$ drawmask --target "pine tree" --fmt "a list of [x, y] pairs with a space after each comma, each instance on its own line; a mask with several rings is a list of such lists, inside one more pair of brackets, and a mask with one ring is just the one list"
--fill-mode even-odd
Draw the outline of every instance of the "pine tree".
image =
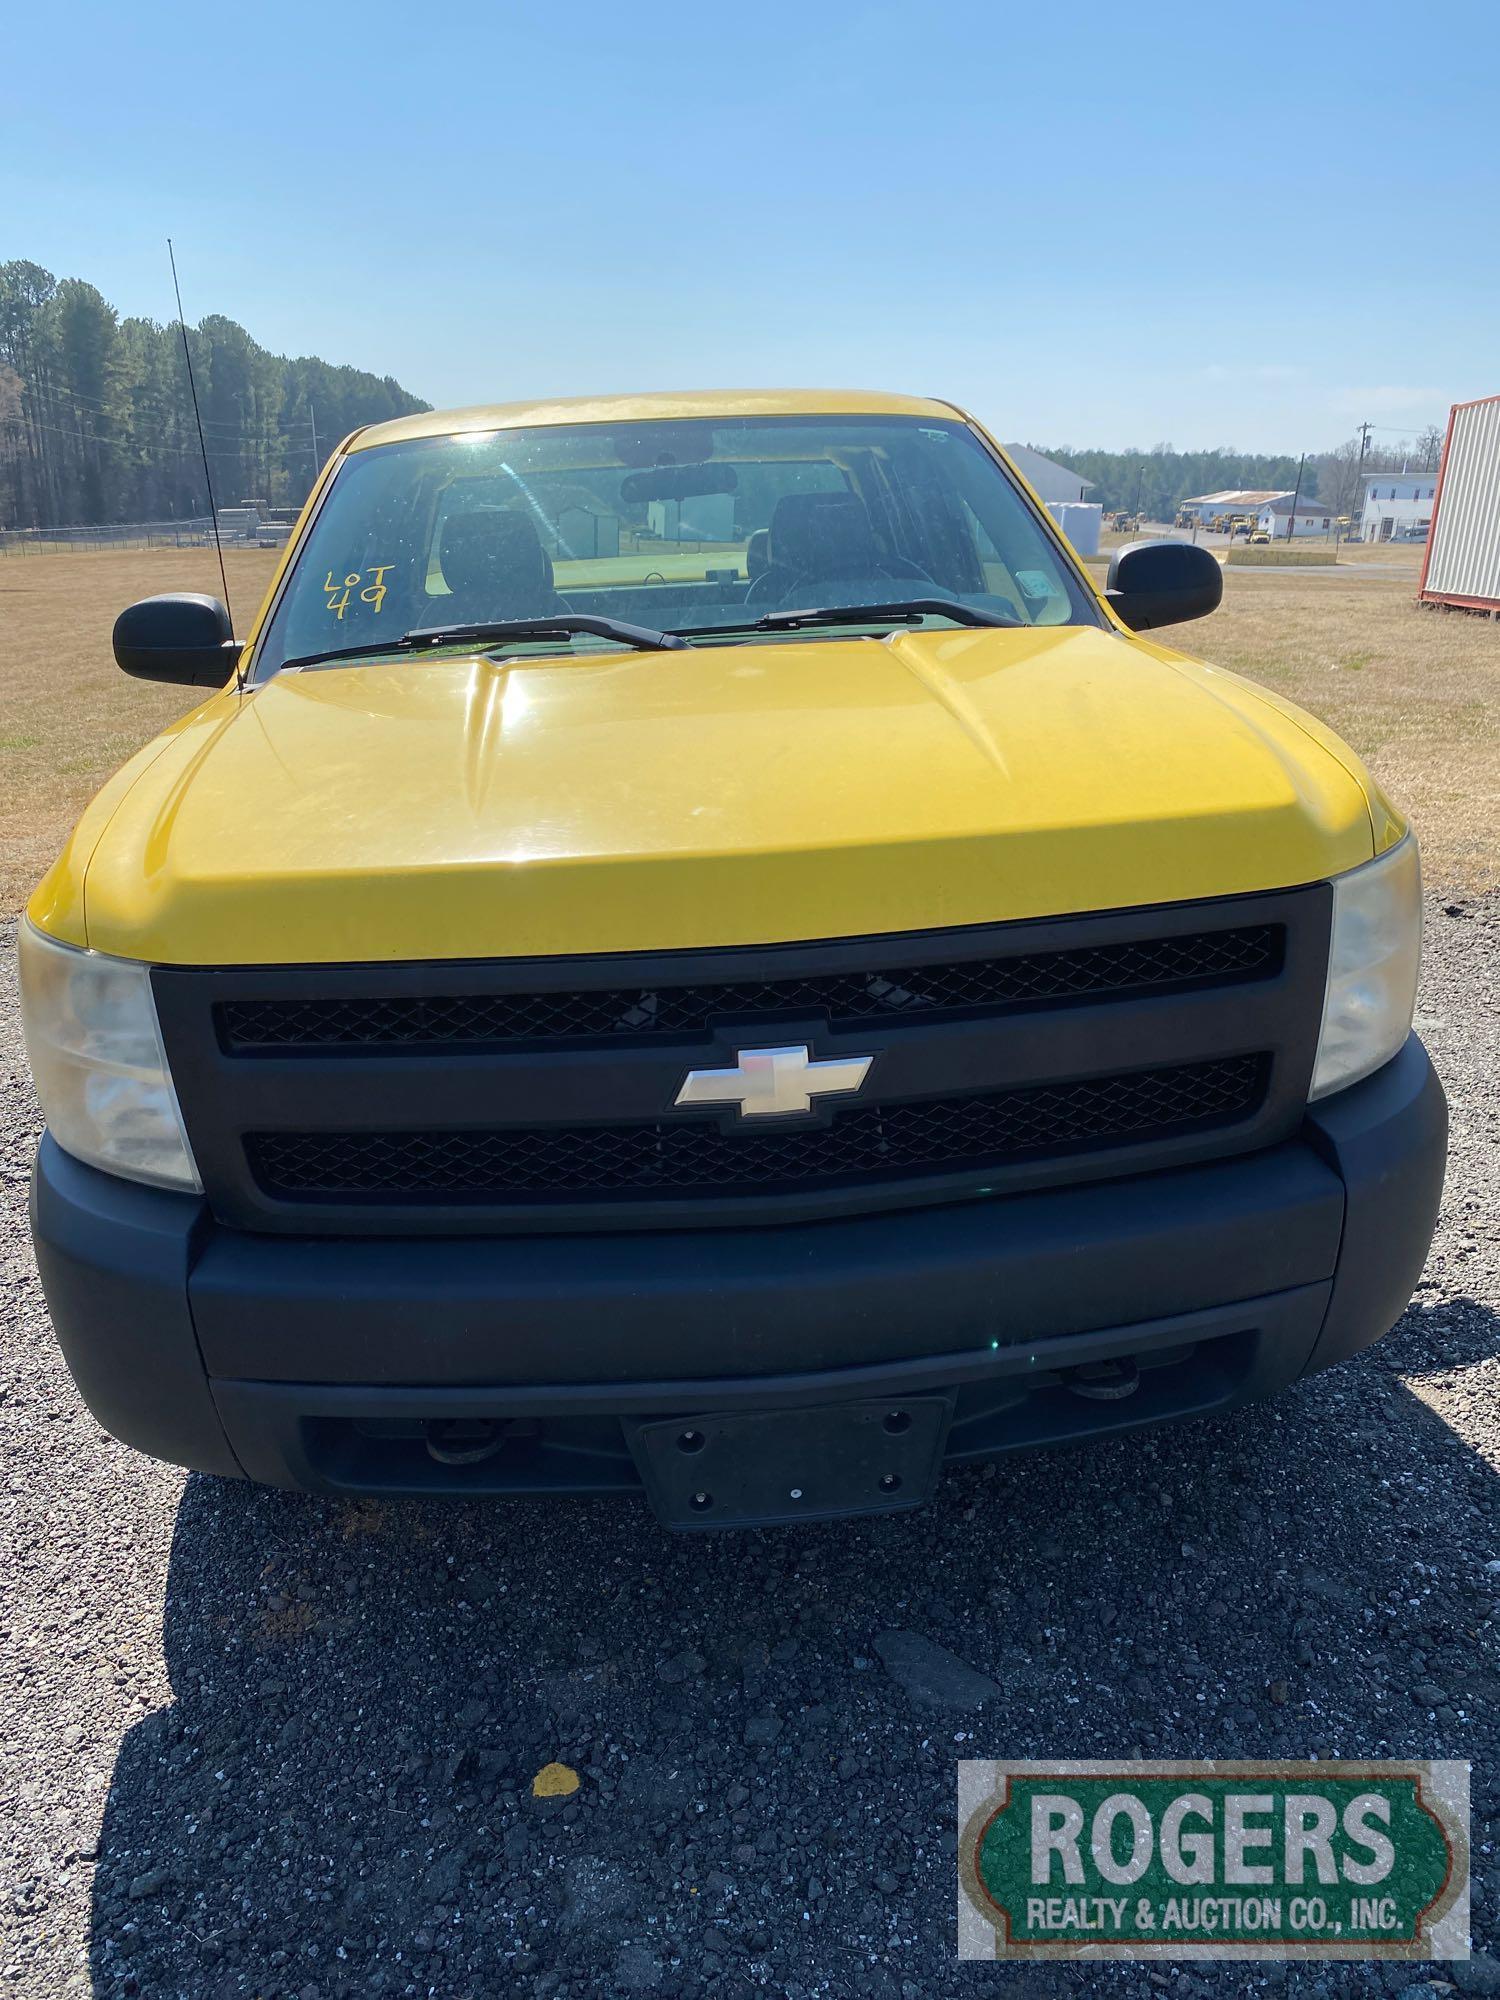
[[[121, 320], [96, 288], [78, 279], [59, 280], [36, 264], [20, 260], [0, 264], [0, 526], [33, 527], [203, 517], [207, 504], [180, 329], [141, 318]], [[293, 360], [268, 353], [234, 320], [210, 314], [188, 333], [216, 494], [222, 506], [249, 499], [283, 506], [301, 504], [319, 468], [313, 463], [311, 405], [323, 450], [362, 425], [430, 408], [390, 378], [304, 356]]]

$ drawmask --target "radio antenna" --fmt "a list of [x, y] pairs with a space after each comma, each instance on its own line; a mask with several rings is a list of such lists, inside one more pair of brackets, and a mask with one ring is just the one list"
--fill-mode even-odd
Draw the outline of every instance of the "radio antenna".
[[[199, 441], [211, 518], [226, 611], [230, 613], [232, 630], [232, 614], [227, 578], [205, 438], [195, 381], [172, 240], [168, 236], [167, 241], [188, 380]], [[238, 685], [243, 686], [243, 677], [237, 668], [236, 677]]]

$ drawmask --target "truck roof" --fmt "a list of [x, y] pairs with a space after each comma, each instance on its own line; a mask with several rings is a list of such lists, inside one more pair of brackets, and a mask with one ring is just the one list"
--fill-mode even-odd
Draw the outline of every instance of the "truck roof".
[[826, 389], [761, 389], [656, 393], [488, 404], [419, 413], [368, 427], [354, 435], [347, 448], [354, 451], [399, 441], [471, 432], [538, 426], [700, 418], [727, 419], [758, 416], [814, 414], [899, 415], [951, 421], [958, 413], [952, 404], [929, 398], [865, 391]]

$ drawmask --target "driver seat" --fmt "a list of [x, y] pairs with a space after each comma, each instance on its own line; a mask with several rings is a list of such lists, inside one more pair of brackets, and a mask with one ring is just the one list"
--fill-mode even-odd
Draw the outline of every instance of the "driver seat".
[[752, 581], [746, 600], [788, 602], [793, 591], [802, 602], [855, 602], [881, 593], [893, 578], [930, 580], [917, 565], [888, 555], [878, 543], [864, 502], [853, 492], [819, 492], [784, 495], [775, 505], [769, 525], [766, 570]]

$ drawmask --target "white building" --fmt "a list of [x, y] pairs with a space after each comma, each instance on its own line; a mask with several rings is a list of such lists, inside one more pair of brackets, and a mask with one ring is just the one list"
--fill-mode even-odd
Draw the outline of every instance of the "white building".
[[1418, 530], [1424, 535], [1431, 525], [1438, 475], [1434, 470], [1410, 473], [1371, 472], [1364, 475], [1364, 494], [1360, 531], [1361, 539], [1367, 542], [1386, 541]]
[[1027, 446], [1019, 443], [1008, 443], [1002, 447], [1041, 500], [1046, 504], [1083, 502], [1095, 484]]
[[[1329, 503], [1301, 498], [1296, 502], [1296, 514], [1293, 537], [1328, 535], [1335, 524]], [[1273, 496], [1254, 511], [1257, 529], [1270, 533], [1277, 539], [1286, 539], [1293, 506], [1293, 496], [1289, 493]]]
[[[1252, 520], [1257, 531], [1269, 532], [1277, 539], [1286, 539], [1294, 505], [1293, 493], [1289, 490], [1280, 492], [1252, 489], [1230, 489], [1208, 495], [1192, 497], [1180, 503], [1182, 510], [1196, 515], [1201, 525], [1226, 516]], [[1329, 534], [1333, 527], [1333, 515], [1327, 503], [1300, 496], [1295, 503], [1293, 538]]]

